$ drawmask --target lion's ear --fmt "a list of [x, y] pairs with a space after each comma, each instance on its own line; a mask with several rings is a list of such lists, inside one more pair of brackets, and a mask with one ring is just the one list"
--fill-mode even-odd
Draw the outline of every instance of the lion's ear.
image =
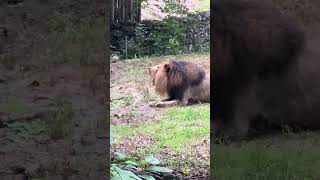
[[164, 68], [165, 72], [169, 72], [170, 70], [170, 64], [166, 63], [168, 64], [164, 64]]

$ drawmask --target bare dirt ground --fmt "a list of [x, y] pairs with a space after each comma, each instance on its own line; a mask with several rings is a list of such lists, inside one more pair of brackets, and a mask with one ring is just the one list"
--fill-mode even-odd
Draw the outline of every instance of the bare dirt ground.
[[[100, 40], [103, 36], [105, 23], [98, 25], [95, 21], [103, 16], [101, 12], [105, 6], [105, 1], [41, 1], [35, 0], [25, 1], [1, 1], [0, 6], [0, 152], [0, 179], [90, 179], [106, 179], [107, 144], [109, 141], [106, 127], [105, 108], [106, 97], [105, 90], [105, 72], [101, 65], [94, 64], [92, 59], [101, 61], [104, 57], [105, 42], [95, 46], [92, 42], [97, 42], [95, 38]], [[84, 18], [91, 18], [84, 21], [95, 25], [89, 27], [79, 21]], [[92, 64], [80, 65], [80, 61], [86, 61]], [[79, 35], [71, 40], [70, 35]], [[88, 52], [86, 56], [83, 52]]]
[[[104, 74], [102, 70], [99, 72], [97, 67], [85, 68], [81, 68], [77, 66], [57, 66], [47, 70], [31, 71], [7, 71], [1, 68], [0, 75], [1, 79], [0, 86], [0, 103], [1, 107], [0, 122], [0, 175], [1, 179], [17, 179], [28, 176], [34, 178], [44, 178], [48, 177], [55, 179], [80, 179], [86, 177], [90, 179], [103, 179], [105, 176], [106, 141], [108, 140], [104, 129], [96, 127], [98, 122], [103, 116], [105, 112], [104, 105], [105, 97], [104, 90], [100, 84], [103, 82]], [[57, 112], [60, 107], [55, 106], [56, 99], [61, 97], [65, 98], [71, 105], [72, 118], [69, 131], [66, 136], [59, 138], [54, 138], [47, 134], [50, 128], [40, 122], [47, 122], [53, 112]], [[89, 85], [93, 78], [97, 84], [95, 85]], [[91, 73], [91, 78], [87, 75]], [[56, 135], [60, 135], [57, 131]]]

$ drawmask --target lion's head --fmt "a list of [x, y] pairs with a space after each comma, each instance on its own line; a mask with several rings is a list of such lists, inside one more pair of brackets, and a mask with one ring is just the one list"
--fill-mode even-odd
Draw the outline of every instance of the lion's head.
[[158, 65], [153, 66], [149, 68], [149, 74], [152, 78], [153, 84], [155, 86], [155, 90], [159, 95], [164, 96], [168, 94], [168, 73], [172, 64], [172, 60], [167, 60], [162, 63]]

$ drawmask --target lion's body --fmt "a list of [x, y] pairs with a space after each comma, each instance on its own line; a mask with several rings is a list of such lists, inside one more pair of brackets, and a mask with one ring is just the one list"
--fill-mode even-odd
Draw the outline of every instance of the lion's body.
[[293, 127], [310, 128], [308, 129], [320, 128], [320, 121], [316, 119], [320, 116], [320, 63], [319, 59], [307, 56], [308, 52], [304, 49], [304, 33], [299, 27], [301, 26], [296, 21], [278, 12], [277, 10], [266, 4], [250, 0], [225, 0], [220, 2], [214, 7], [213, 24], [213, 33], [214, 39], [212, 48], [213, 56], [213, 65], [214, 78], [213, 82], [214, 96], [214, 123], [218, 129], [220, 125], [236, 131], [232, 132], [234, 136], [245, 135], [253, 128], [263, 126], [270, 130], [270, 127], [288, 125]]
[[189, 62], [185, 61], [181, 61], [167, 60], [161, 64], [149, 68], [149, 73], [153, 79], [153, 84], [157, 93], [162, 96], [168, 96], [168, 99], [152, 104], [153, 106], [164, 107], [175, 105], [189, 105], [190, 100], [195, 101], [199, 101], [206, 102], [210, 101], [210, 74], [206, 72], [203, 68], [194, 63]]

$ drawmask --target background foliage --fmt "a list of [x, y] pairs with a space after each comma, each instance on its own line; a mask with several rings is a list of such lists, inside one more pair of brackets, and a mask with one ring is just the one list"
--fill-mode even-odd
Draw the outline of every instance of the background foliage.
[[[188, 12], [188, 9], [183, 4], [176, 1], [166, 0], [164, 6], [160, 8], [162, 12], [169, 14], [161, 21], [155, 20], [145, 20], [138, 23], [133, 23], [113, 24], [111, 27], [111, 49], [114, 54], [118, 55], [122, 58], [129, 58], [165, 55], [173, 55], [187, 53], [200, 52], [209, 51], [210, 33], [210, 12]], [[125, 50], [127, 45], [127, 51]]]

